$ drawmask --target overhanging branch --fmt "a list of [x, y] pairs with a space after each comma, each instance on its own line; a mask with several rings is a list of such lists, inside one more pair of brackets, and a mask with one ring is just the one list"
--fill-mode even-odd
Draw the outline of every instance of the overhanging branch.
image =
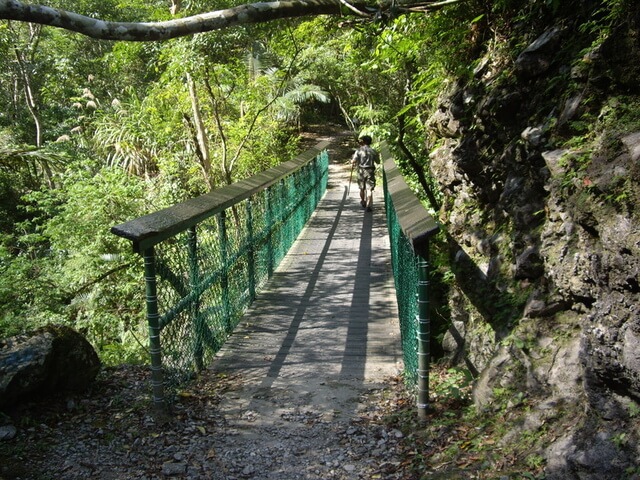
[[[391, 7], [391, 0], [387, 0], [387, 4], [369, 4], [363, 0], [351, 1], [345, 8], [346, 0], [292, 0], [252, 3], [231, 8], [168, 21], [147, 23], [110, 22], [85, 16], [75, 13], [40, 5], [26, 4], [16, 0], [0, 0], [0, 19], [21, 21], [57, 27], [82, 34], [97, 39], [131, 41], [157, 41], [222, 29], [237, 25], [268, 22], [277, 19], [329, 14], [336, 15], [354, 14], [363, 15], [370, 8], [386, 10]], [[403, 11], [409, 11], [413, 8], [420, 11], [436, 9], [462, 0], [446, 0], [430, 2], [402, 3], [398, 5]]]
[[345, 0], [339, 0], [341, 4], [353, 12], [357, 15], [363, 17], [369, 17], [370, 15], [362, 11], [355, 7]]

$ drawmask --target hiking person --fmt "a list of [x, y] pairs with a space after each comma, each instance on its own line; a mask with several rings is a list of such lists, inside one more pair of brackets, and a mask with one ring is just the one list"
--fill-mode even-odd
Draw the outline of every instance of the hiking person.
[[376, 184], [375, 175], [375, 168], [380, 160], [378, 152], [371, 147], [372, 138], [368, 135], [362, 135], [359, 139], [359, 148], [355, 151], [351, 160], [352, 166], [358, 168], [357, 181], [360, 191], [361, 206], [369, 212], [372, 210], [373, 192]]

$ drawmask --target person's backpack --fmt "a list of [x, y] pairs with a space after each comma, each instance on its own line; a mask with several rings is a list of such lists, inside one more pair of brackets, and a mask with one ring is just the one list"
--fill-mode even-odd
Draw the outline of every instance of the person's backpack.
[[368, 145], [365, 145], [361, 147], [359, 154], [359, 166], [362, 168], [375, 168], [375, 163], [377, 163], [377, 157], [378, 155], [376, 151]]

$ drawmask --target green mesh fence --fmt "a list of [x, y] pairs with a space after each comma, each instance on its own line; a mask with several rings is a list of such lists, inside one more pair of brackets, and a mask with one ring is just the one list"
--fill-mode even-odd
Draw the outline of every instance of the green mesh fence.
[[145, 258], [145, 276], [154, 401], [158, 406], [166, 403], [166, 386], [172, 389], [209, 364], [256, 295], [284, 257], [306, 223], [326, 190], [328, 177], [328, 155], [324, 143], [297, 158], [249, 179], [130, 222], [114, 227], [112, 232], [133, 241], [134, 247]]
[[428, 384], [430, 348], [430, 326], [428, 296], [429, 274], [429, 238], [438, 231], [438, 226], [405, 182], [387, 147], [382, 145], [381, 154], [384, 161], [384, 192], [392, 262], [397, 300], [404, 362], [404, 372], [405, 380], [408, 385], [417, 387], [418, 416], [425, 417], [428, 406], [429, 389]]
[[415, 386], [417, 381], [418, 361], [418, 344], [417, 340], [418, 326], [418, 305], [417, 301], [418, 287], [418, 261], [407, 238], [401, 230], [396, 212], [393, 206], [393, 200], [387, 189], [385, 189], [385, 200], [392, 262], [400, 326], [404, 365], [404, 376], [407, 384]]

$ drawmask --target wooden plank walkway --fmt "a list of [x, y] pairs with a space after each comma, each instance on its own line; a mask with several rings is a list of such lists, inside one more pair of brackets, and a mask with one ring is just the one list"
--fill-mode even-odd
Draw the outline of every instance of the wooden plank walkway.
[[220, 408], [230, 424], [241, 425], [243, 420], [255, 422], [258, 417], [262, 424], [276, 423], [296, 409], [304, 408], [319, 412], [325, 420], [345, 420], [357, 413], [359, 398], [366, 391], [381, 387], [385, 379], [401, 372], [402, 359], [396, 302], [390, 260], [389, 244], [381, 185], [376, 188], [373, 213], [360, 208], [358, 188], [354, 180], [348, 196], [349, 167], [345, 165], [345, 158], [331, 158], [331, 162], [328, 190], [308, 224], [264, 290], [258, 297], [222, 350], [218, 354], [211, 368], [216, 375], [234, 377], [235, 391], [222, 397]]

